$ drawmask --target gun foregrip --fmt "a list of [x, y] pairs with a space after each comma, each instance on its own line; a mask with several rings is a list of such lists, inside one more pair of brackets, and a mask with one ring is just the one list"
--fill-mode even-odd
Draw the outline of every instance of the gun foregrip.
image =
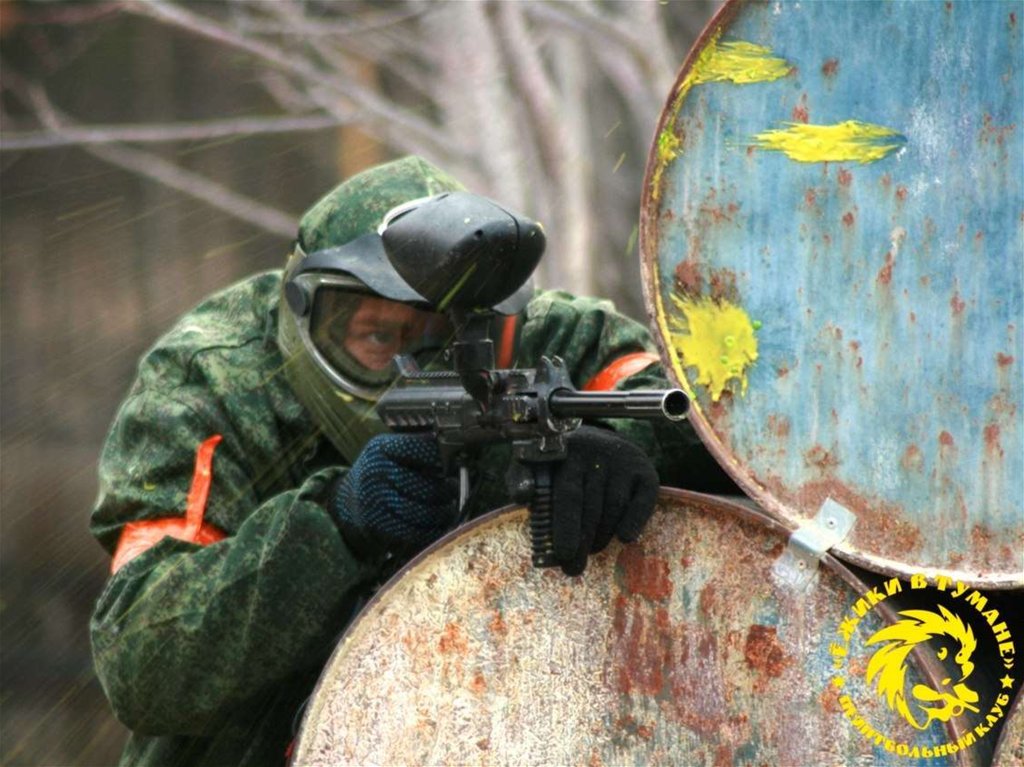
[[552, 567], [558, 564], [555, 558], [553, 534], [554, 514], [551, 464], [547, 463], [530, 464], [534, 474], [533, 495], [529, 508], [529, 518], [532, 553], [532, 563], [535, 568]]

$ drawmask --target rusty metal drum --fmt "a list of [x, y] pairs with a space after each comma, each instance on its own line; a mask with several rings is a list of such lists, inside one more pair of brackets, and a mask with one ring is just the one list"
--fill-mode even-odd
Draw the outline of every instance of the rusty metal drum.
[[[343, 637], [322, 676], [306, 714], [294, 758], [303, 767], [352, 764], [641, 765], [881, 764], [920, 765], [976, 764], [971, 749], [950, 750], [960, 734], [952, 722], [915, 731], [863, 683], [863, 666], [851, 670], [845, 686], [835, 684], [840, 623], [865, 586], [837, 561], [827, 555], [812, 587], [802, 593], [775, 582], [771, 569], [787, 541], [783, 526], [745, 504], [663, 489], [655, 515], [639, 543], [615, 544], [592, 558], [582, 578], [569, 578], [554, 570], [531, 568], [525, 510], [509, 509], [486, 516], [435, 545], [382, 589]], [[913, 659], [909, 675], [932, 684], [934, 658]], [[932, 757], [896, 755], [894, 744], [908, 743]], [[872, 626], [883, 625], [882, 612], [864, 617]]]
[[1024, 763], [1024, 694], [1018, 692], [1015, 702], [1003, 729], [995, 750], [992, 767], [1021, 767]]
[[1024, 21], [1020, 2], [815, 2], [732, 2], [723, 6], [685, 62], [661, 116], [648, 164], [641, 214], [641, 245], [647, 305], [672, 378], [694, 398], [691, 417], [703, 439], [753, 499], [789, 526], [811, 525], [827, 498], [850, 514], [853, 530], [832, 550], [856, 564], [888, 574], [943, 574], [982, 589], [1024, 587], [1024, 184]]

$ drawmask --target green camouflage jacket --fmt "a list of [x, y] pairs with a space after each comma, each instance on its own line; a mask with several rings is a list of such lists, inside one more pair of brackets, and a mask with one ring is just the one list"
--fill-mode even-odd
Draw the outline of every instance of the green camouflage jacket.
[[[205, 547], [168, 537], [126, 564], [111, 577], [97, 603], [90, 627], [96, 670], [117, 717], [133, 731], [121, 764], [196, 767], [204, 765], [282, 765], [301, 707], [357, 603], [387, 575], [383, 563], [365, 558], [345, 544], [324, 504], [326, 491], [347, 468], [296, 400], [281, 374], [283, 362], [275, 340], [280, 273], [260, 274], [214, 296], [186, 316], [141, 360], [138, 376], [111, 429], [100, 461], [100, 495], [90, 523], [93, 534], [112, 553], [126, 522], [184, 515], [198, 445], [215, 433], [224, 436], [215, 453], [205, 519], [226, 533], [227, 539]], [[611, 303], [547, 292], [538, 294], [527, 308], [517, 362], [532, 367], [542, 353], [564, 357], [577, 387], [621, 355], [651, 347], [644, 327], [615, 313]], [[611, 425], [645, 447], [656, 460], [664, 482], [715, 492], [725, 480], [688, 426], [617, 421]], [[477, 513], [502, 503], [504, 460], [480, 460], [483, 490], [475, 499]], [[666, 386], [658, 365], [621, 382], [620, 389]]]

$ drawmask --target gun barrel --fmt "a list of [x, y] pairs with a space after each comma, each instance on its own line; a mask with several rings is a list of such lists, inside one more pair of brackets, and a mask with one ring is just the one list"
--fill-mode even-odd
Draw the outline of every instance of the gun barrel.
[[552, 393], [548, 403], [553, 416], [564, 418], [665, 418], [675, 421], [685, 419], [689, 406], [689, 400], [682, 390], [678, 389], [619, 392], [579, 392], [563, 389]]

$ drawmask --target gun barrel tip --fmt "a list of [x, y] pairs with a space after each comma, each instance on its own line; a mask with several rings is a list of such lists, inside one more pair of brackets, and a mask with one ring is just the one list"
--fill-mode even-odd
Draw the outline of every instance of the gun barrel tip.
[[666, 416], [672, 420], [681, 420], [686, 417], [689, 407], [689, 400], [685, 393], [679, 389], [673, 389], [666, 392], [662, 401], [662, 408]]

